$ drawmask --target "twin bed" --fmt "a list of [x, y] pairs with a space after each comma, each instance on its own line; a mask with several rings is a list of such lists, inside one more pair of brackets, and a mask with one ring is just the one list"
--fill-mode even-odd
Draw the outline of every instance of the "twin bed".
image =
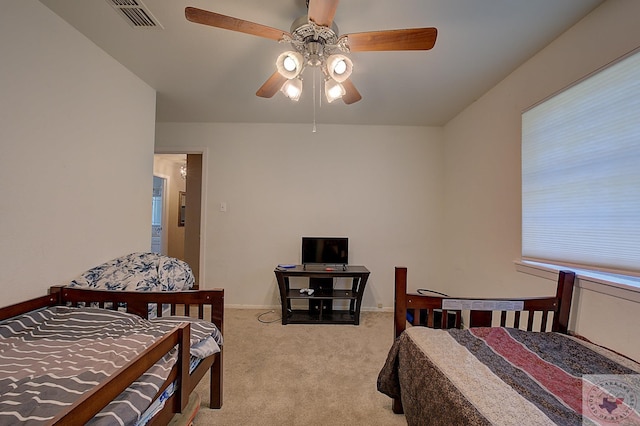
[[578, 337], [567, 335], [575, 274], [569, 271], [560, 271], [555, 296], [534, 298], [490, 299], [453, 298], [407, 293], [407, 268], [396, 268], [395, 275], [396, 294], [394, 323], [396, 338], [378, 378], [378, 390], [393, 398], [393, 412], [405, 414], [408, 425], [516, 425], [640, 424], [637, 401], [640, 397], [640, 364]]
[[[209, 407], [220, 408], [222, 404], [222, 340], [224, 312], [224, 293], [222, 289], [195, 291], [163, 292], [115, 291], [61, 287], [52, 287], [47, 295], [0, 309], [0, 424], [168, 424], [175, 414], [184, 410], [195, 387], [206, 374], [210, 372]], [[150, 307], [155, 307], [157, 318], [149, 320]]]

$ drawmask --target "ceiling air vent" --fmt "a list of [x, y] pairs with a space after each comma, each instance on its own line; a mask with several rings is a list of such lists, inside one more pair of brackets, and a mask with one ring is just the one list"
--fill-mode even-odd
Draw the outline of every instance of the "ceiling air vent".
[[143, 3], [139, 0], [106, 0], [133, 28], [163, 28], [162, 26]]

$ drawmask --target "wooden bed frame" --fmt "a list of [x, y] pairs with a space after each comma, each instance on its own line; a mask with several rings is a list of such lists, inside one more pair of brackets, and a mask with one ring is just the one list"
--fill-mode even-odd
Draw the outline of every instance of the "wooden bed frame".
[[[437, 324], [436, 317], [440, 316], [440, 323], [438, 328], [447, 329], [452, 323], [455, 328], [461, 328], [463, 319], [468, 317], [468, 323], [464, 327], [489, 327], [499, 322], [499, 326], [504, 327], [522, 328], [533, 332], [539, 318], [539, 331], [547, 331], [549, 321], [552, 316], [551, 331], [568, 334], [568, 325], [575, 277], [575, 273], [571, 271], [560, 271], [558, 277], [556, 295], [547, 297], [509, 298], [466, 298], [435, 296], [413, 293], [407, 293], [407, 267], [395, 267], [395, 287], [394, 326], [396, 339], [406, 329], [408, 321], [407, 316], [407, 310], [412, 316], [411, 325], [420, 325], [433, 328]], [[494, 305], [507, 305], [511, 302], [522, 302], [522, 309], [508, 315], [509, 310], [451, 310], [443, 309], [443, 301], [447, 305], [457, 301], [466, 302], [465, 307], [475, 301], [474, 305], [490, 302]], [[399, 414], [403, 413], [402, 404], [399, 399], [393, 399], [393, 412]], [[526, 313], [527, 320], [526, 327], [521, 322], [522, 313]]]
[[[223, 352], [207, 357], [189, 375], [189, 325], [185, 323], [176, 328], [150, 347], [128, 364], [123, 367], [106, 382], [99, 385], [92, 391], [85, 394], [75, 403], [53, 420], [51, 424], [68, 424], [72, 418], [73, 423], [82, 424], [89, 420], [139, 377], [152, 365], [174, 347], [179, 344], [179, 358], [168, 378], [156, 395], [160, 395], [173, 381], [177, 380], [178, 387], [172, 396], [167, 400], [163, 409], [152, 418], [149, 424], [168, 424], [175, 413], [181, 413], [188, 403], [189, 397], [206, 372], [210, 370], [210, 408], [222, 408], [222, 384]], [[148, 304], [156, 304], [158, 316], [162, 316], [162, 305], [169, 305], [172, 315], [194, 316], [215, 323], [221, 333], [224, 333], [224, 289], [171, 292], [140, 292], [95, 290], [61, 287], [51, 287], [50, 294], [5, 307], [0, 309], [0, 320], [10, 318], [33, 310], [56, 305], [78, 306], [79, 304], [96, 303], [103, 308], [116, 309], [126, 303], [126, 311], [144, 317], [148, 318]]]

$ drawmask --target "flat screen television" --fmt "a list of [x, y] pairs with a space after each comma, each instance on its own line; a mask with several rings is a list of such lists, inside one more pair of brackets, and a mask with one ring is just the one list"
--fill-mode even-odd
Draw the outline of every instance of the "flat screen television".
[[344, 237], [302, 237], [302, 264], [323, 264], [348, 265], [348, 238]]

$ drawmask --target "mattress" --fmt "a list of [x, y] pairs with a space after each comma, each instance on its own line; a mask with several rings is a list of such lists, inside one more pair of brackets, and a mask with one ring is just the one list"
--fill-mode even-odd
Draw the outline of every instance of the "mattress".
[[409, 327], [394, 343], [378, 378], [378, 390], [393, 398], [401, 399], [408, 425], [449, 425], [453, 424], [494, 425], [550, 425], [614, 424], [640, 424], [637, 402], [640, 396], [640, 365], [628, 359], [586, 341], [558, 333], [541, 333], [501, 327], [441, 330], [424, 327]]

